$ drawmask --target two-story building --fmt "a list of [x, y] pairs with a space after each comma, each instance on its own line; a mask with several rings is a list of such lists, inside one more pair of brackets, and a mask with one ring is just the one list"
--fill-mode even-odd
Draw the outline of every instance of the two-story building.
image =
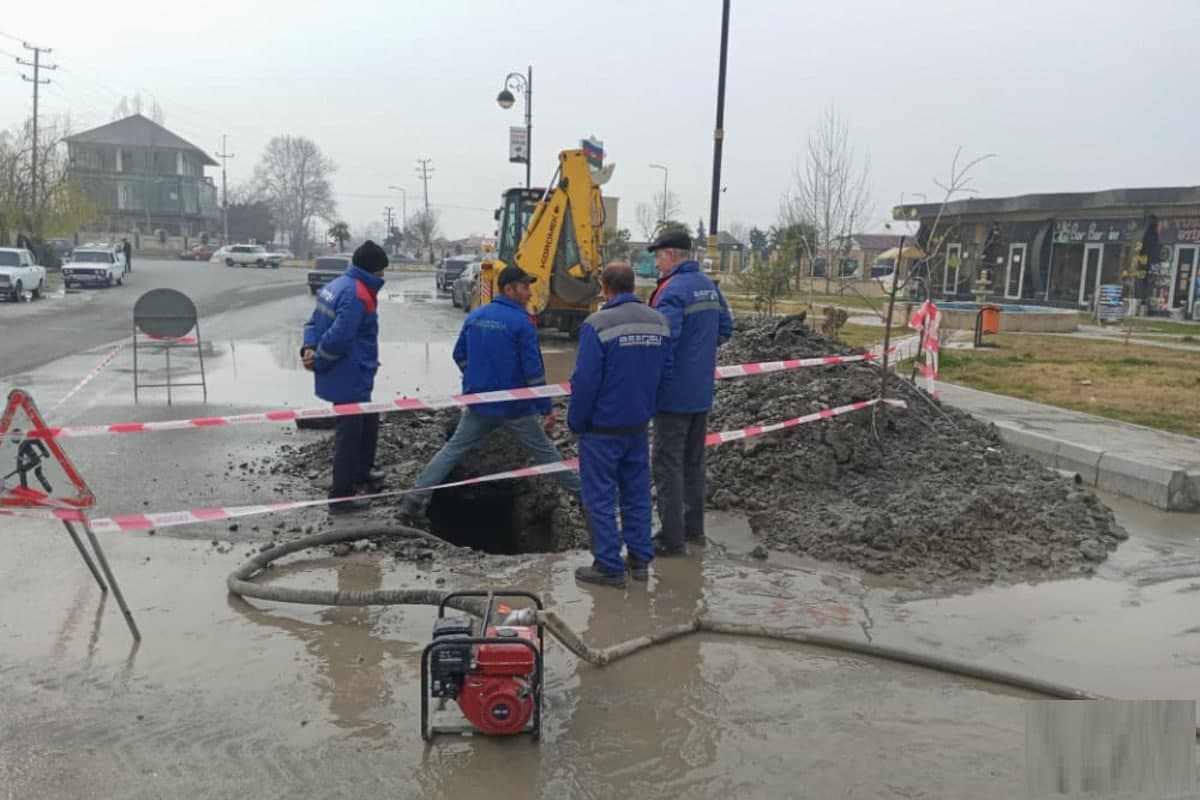
[[67, 138], [69, 173], [99, 210], [97, 228], [107, 231], [148, 235], [191, 237], [218, 230], [220, 215], [217, 192], [212, 180], [204, 174], [205, 168], [217, 166], [217, 162], [202, 150], [148, 118], [136, 114]]

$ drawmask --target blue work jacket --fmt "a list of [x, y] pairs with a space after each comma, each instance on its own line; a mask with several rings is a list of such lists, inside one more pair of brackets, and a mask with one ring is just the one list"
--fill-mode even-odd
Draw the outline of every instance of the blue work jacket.
[[696, 413], [709, 411], [712, 407], [717, 348], [732, 336], [733, 320], [724, 297], [710, 279], [701, 272], [696, 261], [690, 260], [681, 263], [661, 278], [649, 304], [666, 318], [669, 324], [673, 350], [672, 368], [669, 380], [659, 396], [657, 411], [675, 413]]
[[315, 309], [304, 329], [303, 345], [316, 349], [313, 363], [316, 396], [331, 403], [369, 402], [379, 364], [377, 295], [384, 282], [383, 278], [352, 264], [345, 273], [322, 287], [317, 296]]
[[[545, 370], [535, 327], [524, 307], [502, 295], [470, 313], [464, 323], [452, 354], [462, 373], [462, 390], [465, 394], [543, 385], [546, 383]], [[549, 397], [529, 400], [510, 401], [470, 406], [470, 412], [484, 416], [514, 418], [549, 413], [553, 407]]]

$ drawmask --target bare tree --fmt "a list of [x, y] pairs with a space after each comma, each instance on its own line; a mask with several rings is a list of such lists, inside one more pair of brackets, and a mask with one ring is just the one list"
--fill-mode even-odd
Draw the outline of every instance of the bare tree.
[[808, 137], [804, 163], [797, 165], [794, 175], [794, 187], [785, 196], [783, 207], [788, 224], [807, 223], [816, 230], [815, 256], [824, 259], [827, 292], [831, 273], [848, 247], [854, 226], [870, 215], [869, 175], [870, 171], [869, 157], [859, 159], [851, 143], [848, 128], [832, 104], [826, 111], [816, 131]]
[[735, 221], [728, 225], [727, 232], [738, 242], [744, 244], [748, 243], [748, 230], [746, 225], [740, 222]]
[[440, 235], [440, 215], [438, 211], [432, 209], [418, 211], [410, 216], [406, 224], [406, 230], [416, 235], [423, 248], [429, 251], [430, 261], [434, 261], [433, 250], [433, 245]]
[[277, 222], [288, 235], [290, 248], [297, 253], [306, 251], [310, 242], [312, 223], [318, 219], [333, 223], [337, 211], [330, 178], [337, 168], [334, 162], [323, 154], [315, 142], [305, 137], [285, 135], [271, 138], [254, 174], [255, 190], [271, 207]]
[[659, 221], [658, 216], [653, 208], [648, 204], [643, 202], [638, 204], [635, 211], [636, 220], [638, 228], [644, 240], [648, 241], [652, 239], [658, 227]]
[[666, 195], [666, 200], [665, 205], [663, 192], [657, 192], [654, 196], [654, 204], [653, 209], [657, 216], [658, 221], [660, 225], [668, 221], [674, 220], [680, 215], [681, 209], [681, 204], [675, 192], [668, 191]]
[[32, 119], [11, 131], [0, 131], [0, 245], [16, 238], [17, 233], [31, 233], [37, 228], [49, 233], [72, 233], [95, 219], [96, 209], [69, 175], [64, 140], [70, 133], [70, 122], [67, 117], [43, 120], [39, 127], [38, 146], [38, 175], [37, 208], [31, 207], [33, 196], [32, 154], [33, 150]]

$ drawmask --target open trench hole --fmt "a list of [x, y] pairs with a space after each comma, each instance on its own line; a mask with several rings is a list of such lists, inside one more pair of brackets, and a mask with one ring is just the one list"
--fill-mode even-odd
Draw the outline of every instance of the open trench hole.
[[578, 546], [576, 526], [561, 522], [562, 515], [554, 513], [559, 504], [558, 498], [548, 494], [545, 487], [539, 492], [518, 481], [502, 481], [497, 483], [437, 490], [433, 495], [428, 512], [431, 533], [455, 545], [494, 554], [511, 555], [515, 554], [557, 552]]

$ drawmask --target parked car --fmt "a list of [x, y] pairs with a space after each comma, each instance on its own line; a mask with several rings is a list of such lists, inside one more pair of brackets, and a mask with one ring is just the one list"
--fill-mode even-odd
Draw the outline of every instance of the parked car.
[[24, 292], [29, 291], [33, 300], [41, 299], [46, 283], [46, 269], [37, 263], [32, 252], [22, 248], [0, 248], [0, 294], [14, 302], [24, 301]]
[[466, 267], [452, 285], [452, 304], [456, 307], [462, 307], [465, 313], [470, 311], [480, 274], [481, 268], [481, 262], [475, 260]]
[[72, 239], [64, 238], [49, 238], [45, 243], [47, 255], [58, 259], [60, 264], [69, 261], [75, 245]]
[[180, 260], [203, 261], [209, 261], [216, 252], [216, 248], [210, 245], [196, 245], [180, 253]]
[[447, 256], [439, 265], [435, 274], [435, 283], [438, 290], [446, 292], [451, 291], [453, 283], [461, 274], [466, 267], [474, 260], [474, 256]]
[[295, 258], [294, 254], [288, 249], [276, 248], [271, 250], [271, 254], [278, 256], [283, 260], [291, 260]]
[[126, 268], [123, 253], [113, 246], [98, 245], [94, 246], [80, 246], [74, 250], [72, 261], [62, 267], [64, 288], [71, 288], [76, 285], [93, 284], [106, 286], [123, 285]]
[[261, 268], [278, 268], [282, 260], [281, 256], [268, 252], [265, 247], [258, 245], [240, 244], [229, 247], [224, 256], [224, 264], [228, 267], [239, 266], [243, 267], [250, 266]]
[[352, 254], [336, 254], [317, 257], [314, 262], [314, 268], [308, 272], [307, 278], [310, 294], [316, 295], [321, 287], [343, 274], [349, 266], [352, 260]]

